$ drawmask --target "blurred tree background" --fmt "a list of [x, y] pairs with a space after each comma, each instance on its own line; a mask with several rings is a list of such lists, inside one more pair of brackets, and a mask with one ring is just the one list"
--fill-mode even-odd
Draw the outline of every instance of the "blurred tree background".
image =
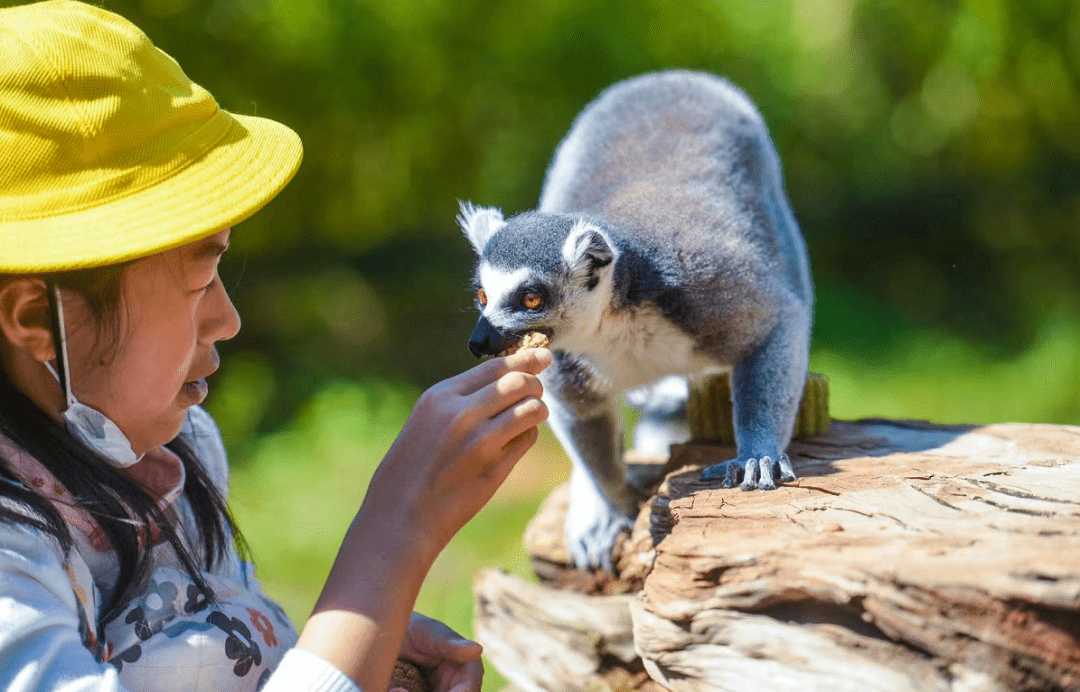
[[[331, 379], [393, 376], [421, 388], [472, 363], [464, 345], [471, 325], [470, 250], [452, 223], [459, 198], [499, 206], [510, 213], [534, 207], [549, 156], [579, 110], [613, 81], [652, 70], [683, 66], [726, 75], [745, 89], [761, 108], [784, 161], [788, 191], [809, 243], [819, 299], [815, 332], [815, 366], [837, 380], [839, 415], [888, 414], [960, 421], [1080, 419], [1076, 327], [1080, 320], [1080, 5], [1065, 0], [971, 1], [735, 0], [540, 0], [527, 4], [433, 0], [103, 0], [103, 5], [132, 19], [230, 110], [276, 118], [297, 130], [305, 142], [306, 160], [296, 179], [270, 207], [237, 229], [233, 262], [234, 292], [247, 326], [229, 350], [237, 393], [227, 408], [231, 435], [272, 431], [286, 422]], [[952, 385], [957, 376], [978, 379], [977, 391]]]
[[[471, 251], [454, 223], [458, 200], [471, 200], [513, 213], [534, 207], [548, 159], [577, 112], [611, 82], [644, 72], [677, 67], [710, 71], [732, 78], [758, 103], [784, 161], [787, 189], [809, 245], [818, 298], [811, 368], [830, 376], [836, 417], [884, 415], [949, 422], [1027, 421], [1080, 424], [1080, 3], [1070, 0], [538, 0], [528, 3], [428, 0], [98, 0], [138, 24], [229, 110], [274, 118], [294, 128], [305, 142], [305, 162], [293, 183], [263, 211], [237, 228], [225, 274], [245, 324], [240, 336], [222, 347], [224, 362], [208, 404], [224, 430], [236, 467], [233, 500], [269, 586], [302, 622], [369, 476], [421, 389], [474, 363], [465, 346], [474, 318], [470, 288]], [[478, 564], [502, 564], [523, 572], [520, 529], [548, 488], [565, 474], [565, 461], [548, 436], [517, 477], [447, 550], [422, 597], [420, 606], [469, 632], [469, 581]]]

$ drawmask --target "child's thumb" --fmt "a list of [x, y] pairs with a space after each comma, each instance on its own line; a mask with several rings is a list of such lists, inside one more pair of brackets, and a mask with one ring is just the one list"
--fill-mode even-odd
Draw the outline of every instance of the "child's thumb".
[[443, 656], [447, 659], [459, 662], [465, 662], [477, 660], [481, 657], [483, 650], [482, 645], [475, 641], [460, 637], [456, 637], [442, 640], [440, 648]]

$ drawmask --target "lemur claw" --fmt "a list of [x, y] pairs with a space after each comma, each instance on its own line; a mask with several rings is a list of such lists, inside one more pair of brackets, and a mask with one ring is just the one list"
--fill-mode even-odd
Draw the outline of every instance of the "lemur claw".
[[700, 472], [699, 479], [703, 481], [713, 481], [721, 479], [721, 488], [731, 488], [737, 485], [744, 491], [757, 489], [766, 490], [776, 489], [778, 481], [782, 483], [794, 481], [797, 477], [792, 468], [789, 457], [781, 452], [775, 461], [770, 456], [763, 456], [759, 458], [734, 459], [708, 467]]
[[616, 515], [611, 515], [606, 522], [588, 527], [584, 532], [580, 527], [567, 528], [568, 547], [575, 565], [579, 569], [590, 570], [599, 569], [614, 572], [612, 551], [621, 533], [631, 531], [633, 523], [629, 518]]
[[613, 571], [612, 551], [622, 533], [632, 531], [635, 517], [624, 514], [616, 509], [595, 491], [594, 486], [578, 487], [577, 502], [572, 501], [564, 523], [564, 530], [568, 548], [577, 569], [590, 570], [598, 569]]

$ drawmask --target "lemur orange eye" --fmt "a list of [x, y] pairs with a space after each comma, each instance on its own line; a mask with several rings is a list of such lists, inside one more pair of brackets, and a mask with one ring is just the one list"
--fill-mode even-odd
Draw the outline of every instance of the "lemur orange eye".
[[541, 295], [535, 292], [530, 292], [525, 294], [522, 300], [522, 303], [527, 309], [534, 310], [540, 307], [543, 301]]
[[477, 299], [481, 306], [487, 306], [487, 298], [486, 293], [483, 288], [479, 288], [477, 292]]

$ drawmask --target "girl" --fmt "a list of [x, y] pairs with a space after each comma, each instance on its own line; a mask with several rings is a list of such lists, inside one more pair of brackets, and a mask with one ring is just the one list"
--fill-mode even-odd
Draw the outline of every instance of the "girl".
[[462, 639], [444, 625], [410, 612], [424, 576], [452, 535], [480, 509], [536, 437], [536, 428], [547, 416], [537, 375], [550, 363], [550, 351], [534, 350], [487, 362], [425, 391], [374, 476], [312, 615], [298, 636], [280, 609], [266, 596], [233, 545], [234, 528], [225, 505], [228, 471], [219, 433], [199, 405], [207, 395], [207, 377], [219, 367], [215, 344], [235, 335], [241, 324], [216, 271], [234, 225], [258, 210], [284, 186], [298, 167], [302, 151], [296, 134], [274, 122], [226, 113], [129, 22], [104, 10], [69, 0], [0, 9], [0, 614], [0, 687], [7, 690], [385, 690], [398, 655], [428, 666], [440, 692], [480, 689], [479, 645]]

